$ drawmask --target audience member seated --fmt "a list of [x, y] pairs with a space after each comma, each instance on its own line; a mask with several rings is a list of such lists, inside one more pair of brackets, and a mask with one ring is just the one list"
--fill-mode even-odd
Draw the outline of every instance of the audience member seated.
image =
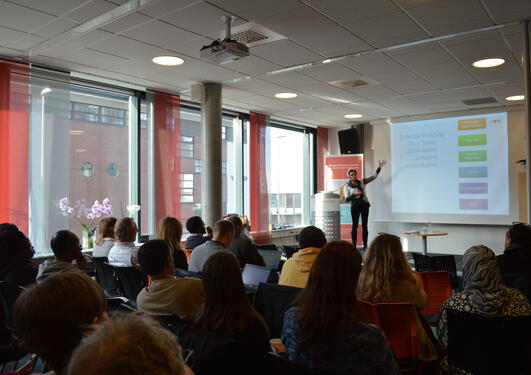
[[34, 254], [34, 250], [29, 239], [13, 225], [14, 228], [5, 226], [4, 229], [0, 229], [0, 279], [15, 288], [17, 285], [24, 286], [34, 283], [37, 275], [38, 268], [31, 260]]
[[[379, 234], [371, 243], [365, 254], [357, 290], [358, 298], [374, 303], [410, 302], [417, 310], [421, 310], [426, 306], [427, 296], [421, 286], [421, 278], [412, 271], [403, 252], [399, 237], [388, 234]], [[436, 360], [437, 356], [435, 346], [417, 316], [417, 332], [419, 340], [419, 360], [428, 361]]]
[[195, 248], [190, 257], [189, 270], [193, 272], [201, 272], [205, 263], [210, 256], [218, 252], [227, 251], [226, 247], [230, 244], [234, 236], [234, 227], [231, 222], [224, 220], [219, 220], [214, 224], [212, 240], [209, 240], [203, 244]]
[[242, 231], [243, 227], [241, 219], [237, 216], [229, 216], [226, 220], [231, 222], [234, 227], [234, 237], [227, 248], [230, 251], [236, 256], [242, 268], [248, 263], [260, 266], [265, 266], [265, 263], [262, 257], [250, 239], [242, 236]]
[[105, 317], [106, 303], [103, 291], [99, 285], [87, 275], [80, 272], [62, 272], [46, 278], [43, 282], [33, 285], [22, 293], [16, 301], [13, 314], [17, 337], [24, 349], [39, 356], [50, 365], [57, 375], [63, 374], [72, 353], [85, 335], [91, 331], [91, 326], [101, 321]]
[[526, 295], [529, 301], [531, 301], [531, 229], [528, 224], [519, 223], [511, 226], [509, 230], [506, 234], [505, 245], [505, 249], [503, 254], [497, 257], [498, 264], [502, 275], [502, 281], [506, 286], [517, 289]]
[[203, 270], [203, 287], [205, 294], [205, 305], [196, 321], [195, 326], [209, 334], [220, 337], [234, 339], [255, 351], [266, 353], [270, 350], [268, 329], [263, 319], [252, 306], [245, 292], [241, 274], [240, 266], [235, 256], [229, 252], [217, 252], [206, 261]]
[[137, 248], [134, 242], [138, 231], [137, 226], [133, 218], [125, 217], [118, 220], [115, 226], [115, 238], [116, 242], [109, 252], [108, 257], [109, 263], [115, 266], [122, 267], [128, 267], [137, 264], [136, 255]]
[[193, 374], [184, 363], [181, 349], [175, 336], [169, 331], [152, 319], [135, 314], [114, 316], [106, 321], [91, 335], [85, 338], [73, 354], [68, 369], [68, 374], [73, 375], [115, 375], [119, 374], [140, 375], [170, 375]]
[[[446, 309], [452, 309], [487, 316], [526, 316], [531, 315], [531, 307], [526, 297], [518, 290], [504, 286], [501, 281], [501, 276], [494, 252], [486, 246], [476, 245], [466, 251], [463, 258], [463, 278], [464, 288], [462, 292], [454, 294], [443, 303], [437, 329], [438, 337], [443, 348], [447, 348], [448, 343], [447, 330], [447, 314]], [[442, 365], [443, 369], [447, 368], [446, 358]]]
[[313, 264], [320, 250], [326, 243], [326, 238], [322, 230], [314, 226], [308, 226], [301, 230], [298, 236], [300, 250], [296, 253], [284, 263], [278, 284], [301, 288], [306, 286], [309, 274]]
[[361, 257], [358, 251], [347, 241], [334, 241], [325, 245], [319, 253], [310, 272], [307, 284], [295, 301], [294, 306], [287, 311], [284, 317], [284, 324], [282, 332], [282, 341], [291, 360], [300, 365], [325, 373], [374, 374], [386, 375], [400, 373], [391, 348], [378, 327], [356, 321], [356, 287], [361, 267]]
[[93, 249], [93, 257], [108, 257], [110, 249], [114, 246], [115, 242], [114, 227], [118, 219], [114, 217], [105, 217], [100, 219], [97, 232], [97, 237]]
[[177, 219], [173, 217], [167, 216], [162, 219], [159, 224], [158, 237], [160, 239], [167, 241], [171, 249], [173, 257], [174, 264], [176, 268], [187, 270], [188, 268], [188, 262], [185, 254], [181, 247], [181, 239], [183, 230], [181, 222]]
[[168, 314], [177, 315], [184, 320], [193, 320], [204, 301], [203, 289], [201, 280], [190, 278], [176, 278], [173, 276], [174, 272], [174, 263], [170, 248], [165, 240], [150, 240], [141, 246], [138, 252], [138, 261], [143, 271], [151, 277], [151, 284], [142, 289], [137, 297], [137, 305], [139, 310], [145, 313], [152, 314]]
[[189, 233], [189, 235], [185, 243], [185, 249], [190, 250], [190, 251], [194, 249], [198, 246], [206, 242], [210, 237], [205, 236], [206, 230], [204, 223], [200, 216], [194, 216], [189, 218], [186, 222], [186, 228]]
[[[50, 275], [67, 271], [83, 269], [87, 266], [87, 261], [82, 252], [82, 247], [76, 234], [68, 230], [60, 230], [53, 235], [50, 244], [55, 257], [45, 261], [39, 265], [38, 273], [36, 278], [37, 282], [41, 282]], [[76, 261], [76, 266], [71, 262]]]

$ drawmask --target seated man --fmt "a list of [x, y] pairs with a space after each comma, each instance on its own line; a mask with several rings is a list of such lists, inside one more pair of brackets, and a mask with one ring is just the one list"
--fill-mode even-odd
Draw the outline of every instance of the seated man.
[[205, 226], [200, 216], [194, 216], [189, 218], [186, 222], [186, 230], [190, 233], [185, 243], [185, 250], [191, 250], [207, 241], [209, 238], [203, 235], [207, 232], [206, 231]]
[[85, 273], [68, 271], [54, 274], [43, 281], [30, 287], [19, 296], [15, 304], [13, 312], [13, 321], [17, 336], [22, 347], [29, 352], [37, 354], [58, 374], [63, 374], [72, 353], [81, 341], [85, 334], [90, 333], [91, 325], [99, 323], [106, 315], [106, 302], [102, 288]]
[[195, 248], [191, 255], [189, 265], [189, 271], [196, 272], [201, 272], [204, 264], [209, 257], [216, 252], [227, 251], [226, 248], [232, 240], [234, 236], [234, 227], [231, 222], [224, 220], [219, 220], [214, 224], [213, 231], [213, 239], [208, 241], [201, 245]]
[[67, 374], [74, 375], [84, 375], [95, 374], [104, 375], [127, 374], [140, 374], [175, 375], [194, 374], [184, 363], [181, 350], [176, 338], [172, 333], [150, 318], [134, 314], [115, 316], [105, 322], [91, 335], [85, 338], [73, 354], [69, 364]]
[[279, 284], [284, 285], [301, 288], [305, 287], [308, 279], [309, 273], [312, 267], [314, 261], [320, 250], [326, 243], [326, 238], [322, 230], [314, 226], [308, 226], [301, 230], [298, 236], [300, 250], [287, 260], [283, 266], [279, 280]]
[[118, 220], [114, 228], [115, 234], [115, 243], [109, 252], [108, 259], [110, 264], [119, 267], [130, 267], [137, 263], [136, 258], [137, 247], [136, 247], [134, 242], [138, 231], [137, 226], [133, 218], [125, 217]]
[[151, 277], [151, 284], [142, 289], [137, 297], [137, 305], [139, 310], [148, 314], [173, 314], [177, 315], [184, 320], [193, 320], [204, 301], [204, 295], [201, 280], [192, 278], [176, 278], [173, 276], [174, 272], [174, 263], [171, 251], [166, 241], [162, 240], [150, 240], [141, 246], [138, 252], [138, 259], [140, 266], [145, 273]]
[[[68, 230], [60, 230], [53, 235], [50, 244], [55, 257], [45, 261], [39, 265], [36, 281], [40, 282], [50, 275], [61, 272], [85, 268], [87, 263], [86, 259], [82, 253], [82, 247], [78, 237], [72, 232]], [[75, 260], [76, 261], [77, 267], [71, 263]]]
[[226, 220], [231, 222], [234, 227], [234, 238], [227, 247], [237, 258], [242, 268], [248, 263], [260, 266], [265, 266], [265, 263], [262, 257], [250, 239], [242, 236], [243, 225], [241, 219], [237, 216], [229, 216]]
[[502, 255], [497, 256], [497, 260], [502, 276], [503, 282], [506, 286], [520, 290], [531, 302], [531, 228], [526, 224], [518, 223], [511, 226], [509, 230], [506, 234], [505, 243], [505, 249]]

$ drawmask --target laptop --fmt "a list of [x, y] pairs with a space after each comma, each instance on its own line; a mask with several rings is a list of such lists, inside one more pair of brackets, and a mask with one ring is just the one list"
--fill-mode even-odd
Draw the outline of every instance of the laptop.
[[257, 288], [260, 283], [266, 283], [269, 277], [271, 271], [269, 268], [250, 264], [246, 264], [243, 270], [242, 275], [243, 283], [245, 288], [247, 292], [255, 292]]
[[258, 250], [259, 253], [262, 257], [265, 263], [265, 267], [270, 269], [271, 270], [276, 270], [278, 269], [282, 253], [280, 251], [264, 250]]

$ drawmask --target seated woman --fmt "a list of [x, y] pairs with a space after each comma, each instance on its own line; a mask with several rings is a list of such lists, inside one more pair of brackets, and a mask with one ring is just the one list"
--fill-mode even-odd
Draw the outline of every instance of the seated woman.
[[217, 252], [209, 257], [203, 268], [203, 286], [205, 297], [205, 304], [202, 312], [200, 312], [195, 324], [196, 327], [218, 337], [232, 338], [256, 352], [270, 352], [269, 337], [269, 332], [263, 319], [252, 306], [245, 292], [239, 264], [235, 256], [228, 252]]
[[[476, 245], [466, 251], [463, 258], [463, 274], [464, 290], [451, 296], [443, 303], [437, 329], [438, 337], [442, 346], [446, 349], [448, 344], [447, 329], [447, 309], [451, 309], [488, 316], [526, 316], [531, 315], [531, 307], [525, 295], [518, 290], [504, 286], [501, 281], [501, 276], [494, 252], [486, 246]], [[443, 360], [443, 368], [446, 368], [446, 360]]]
[[38, 270], [38, 266], [31, 261], [34, 254], [33, 246], [28, 238], [14, 226], [11, 230], [5, 229], [0, 234], [0, 280], [5, 282], [12, 287], [21, 286], [26, 286], [35, 282]]
[[114, 227], [117, 221], [117, 217], [105, 217], [99, 220], [97, 237], [93, 249], [93, 257], [108, 257], [109, 251], [115, 245], [115, 240]]
[[168, 216], [161, 219], [159, 225], [158, 234], [157, 238], [164, 240], [169, 244], [172, 254], [175, 268], [183, 269], [184, 270], [188, 270], [188, 264], [186, 256], [184, 252], [181, 247], [181, 239], [183, 231], [182, 223], [177, 219], [173, 217]]
[[356, 287], [361, 267], [361, 256], [351, 244], [345, 241], [334, 241], [324, 245], [314, 263], [310, 273], [307, 285], [295, 301], [295, 307], [290, 308], [285, 314], [282, 335], [282, 341], [288, 352], [290, 360], [317, 371], [356, 374], [398, 374], [399, 370], [390, 347], [379, 328], [356, 320]]
[[[420, 278], [412, 271], [404, 255], [399, 237], [388, 234], [379, 234], [371, 243], [364, 257], [364, 265], [361, 272], [357, 290], [359, 298], [374, 303], [410, 302], [417, 310], [421, 310], [425, 307], [427, 300], [426, 292], [422, 291]], [[432, 361], [437, 359], [437, 353], [434, 345], [417, 316], [417, 330], [419, 341], [419, 359], [423, 361]]]
[[91, 326], [101, 321], [106, 314], [106, 302], [103, 291], [97, 283], [88, 276], [80, 272], [67, 271], [49, 276], [40, 283], [34, 285], [23, 292], [17, 300], [14, 307], [13, 316], [16, 333], [22, 347], [28, 351], [37, 354], [50, 365], [56, 375], [64, 374], [71, 355], [86, 333], [91, 331]]
[[135, 245], [134, 241], [135, 241], [138, 230], [137, 226], [133, 218], [125, 217], [118, 220], [115, 226], [115, 244], [110, 250], [108, 256], [108, 260], [110, 264], [119, 267], [129, 267], [137, 264], [136, 255], [138, 249]]

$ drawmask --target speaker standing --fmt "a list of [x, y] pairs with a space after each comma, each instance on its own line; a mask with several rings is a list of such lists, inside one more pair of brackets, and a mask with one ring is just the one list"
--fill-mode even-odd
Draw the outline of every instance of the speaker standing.
[[378, 167], [375, 174], [367, 178], [357, 179], [357, 169], [349, 169], [347, 173], [350, 181], [345, 185], [345, 192], [346, 202], [351, 202], [352, 230], [351, 234], [353, 246], [356, 246], [357, 238], [357, 230], [360, 214], [362, 221], [362, 233], [364, 250], [367, 246], [368, 238], [368, 219], [370, 203], [365, 193], [365, 186], [377, 178], [382, 168], [387, 162], [386, 160], [378, 161]]

